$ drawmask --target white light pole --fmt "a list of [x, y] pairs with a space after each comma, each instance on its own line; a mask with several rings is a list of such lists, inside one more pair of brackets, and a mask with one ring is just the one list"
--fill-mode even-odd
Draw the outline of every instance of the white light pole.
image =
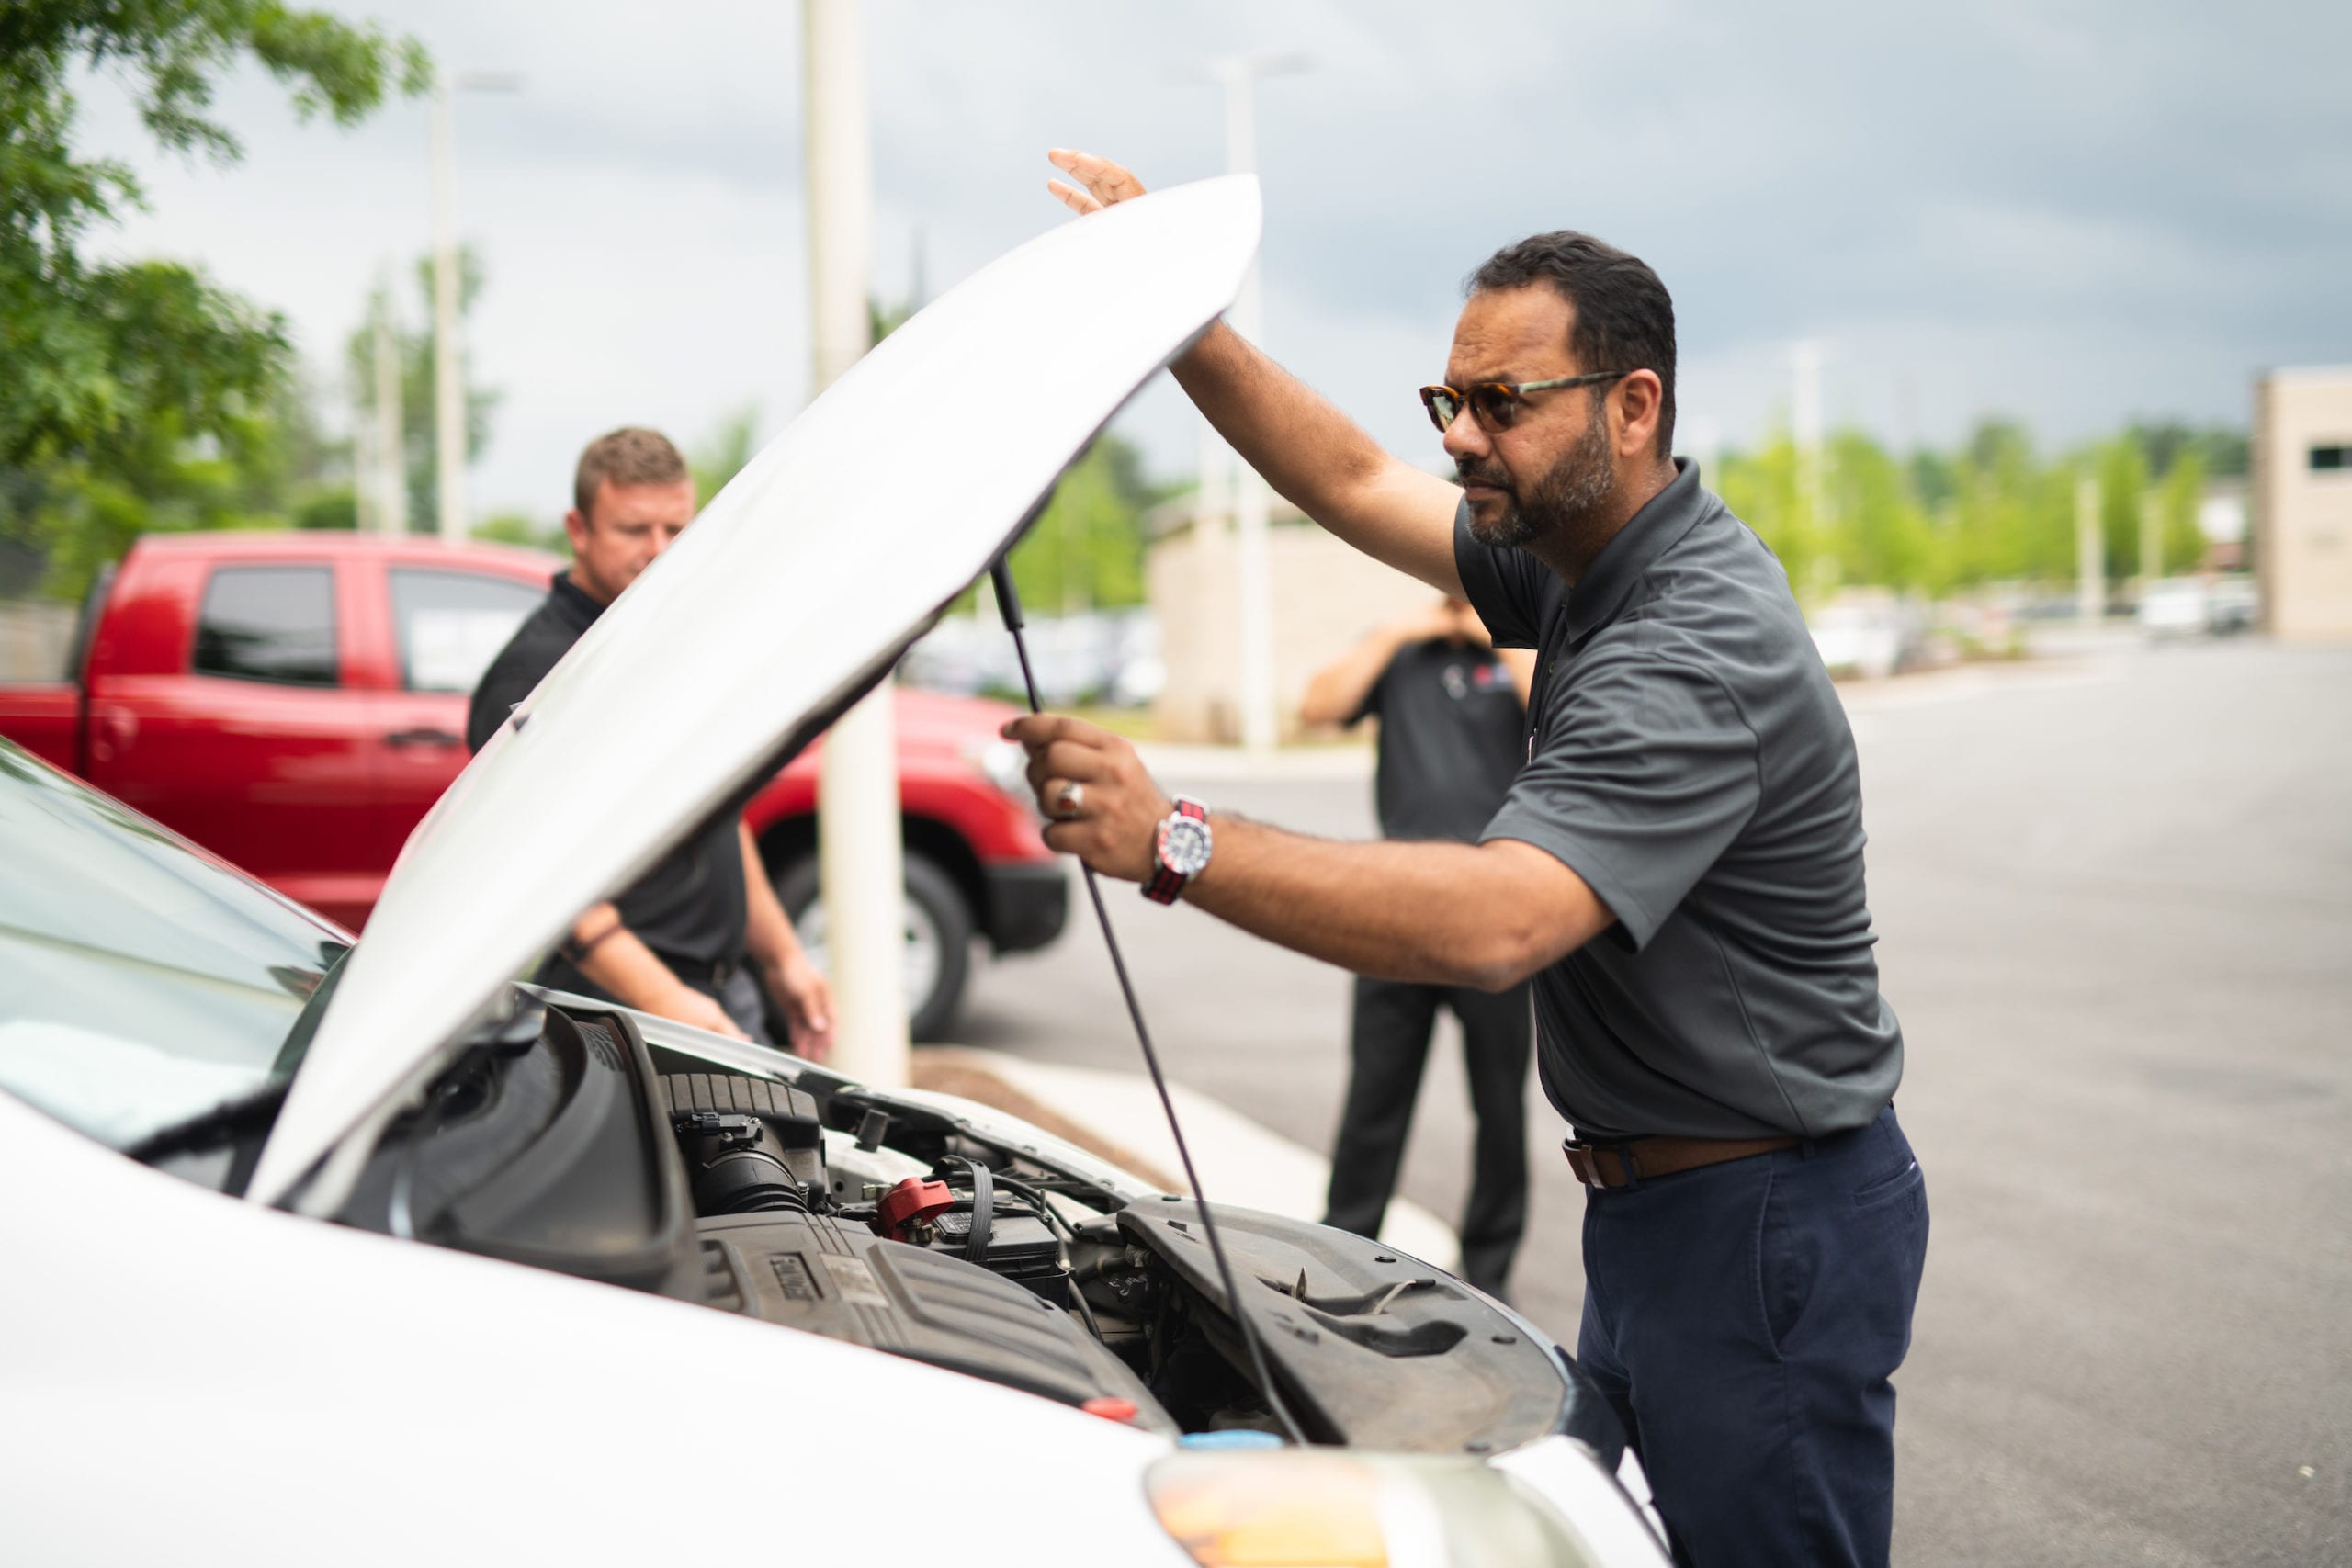
[[1685, 450], [1700, 471], [1702, 484], [1720, 493], [1724, 483], [1720, 467], [1721, 443], [1719, 429], [1713, 420], [1702, 416], [1681, 420], [1686, 433]]
[[1793, 345], [1792, 429], [1799, 471], [1800, 498], [1805, 509], [1808, 528], [1818, 528], [1822, 521], [1822, 450], [1824, 436], [1824, 421], [1821, 392], [1822, 344], [1816, 340], [1804, 340]]
[[469, 534], [464, 513], [465, 416], [459, 361], [459, 287], [454, 188], [454, 96], [457, 90], [507, 91], [519, 87], [520, 78], [510, 73], [463, 73], [437, 77], [432, 132], [435, 405], [435, 443], [439, 535], [446, 542], [461, 542]]
[[[1269, 496], [1263, 479], [1245, 463], [1230, 464], [1238, 581], [1240, 687], [1238, 694], [1243, 744], [1252, 751], [1271, 750], [1278, 739], [1269, 539]], [[1206, 71], [1224, 86], [1227, 173], [1255, 172], [1254, 85], [1258, 77], [1304, 71], [1307, 62], [1299, 55], [1261, 55], [1213, 60]], [[1260, 275], [1254, 260], [1227, 320], [1238, 333], [1263, 346]], [[1212, 498], [1207, 463], [1202, 476], [1204, 513]], [[1216, 453], [1219, 480], [1228, 469], [1223, 453]]]
[[2098, 628], [2104, 609], [2103, 543], [2099, 517], [2101, 500], [2099, 480], [2088, 472], [2078, 477], [2075, 502], [2077, 556], [2077, 618], [2086, 631]]
[[[892, 692], [887, 681], [833, 725], [821, 751], [819, 820], [820, 884], [826, 919], [828, 959], [837, 1008], [832, 1065], [860, 1081], [885, 1087], [905, 1086], [909, 1077], [910, 1031], [904, 987], [907, 961]], [[814, 381], [820, 393], [871, 347], [868, 306], [872, 246], [871, 161], [859, 0], [804, 0], [805, 118]]]
[[407, 533], [406, 483], [401, 400], [401, 363], [392, 317], [393, 301], [392, 275], [388, 268], [373, 323], [372, 341], [374, 416], [373, 468], [366, 482], [373, 487], [373, 519], [376, 529], [388, 535]]

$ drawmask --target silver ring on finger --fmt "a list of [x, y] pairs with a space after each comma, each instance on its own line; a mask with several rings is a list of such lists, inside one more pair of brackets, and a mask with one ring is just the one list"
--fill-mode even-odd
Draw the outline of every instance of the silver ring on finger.
[[1056, 795], [1056, 815], [1063, 820], [1075, 819], [1081, 814], [1084, 798], [1084, 788], [1082, 783], [1065, 782]]

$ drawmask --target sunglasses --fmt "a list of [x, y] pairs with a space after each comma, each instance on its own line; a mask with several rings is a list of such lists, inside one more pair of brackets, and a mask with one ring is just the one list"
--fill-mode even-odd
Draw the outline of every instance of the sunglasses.
[[1630, 375], [1627, 371], [1603, 371], [1572, 377], [1520, 383], [1484, 382], [1461, 390], [1442, 384], [1419, 388], [1419, 396], [1438, 431], [1446, 432], [1466, 404], [1480, 428], [1491, 435], [1512, 427], [1525, 393], [1607, 382]]

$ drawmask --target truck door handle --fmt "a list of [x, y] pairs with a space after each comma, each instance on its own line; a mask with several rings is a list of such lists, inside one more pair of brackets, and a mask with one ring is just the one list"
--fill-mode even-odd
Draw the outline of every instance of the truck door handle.
[[397, 748], [422, 745], [456, 747], [463, 745], [463, 737], [450, 730], [428, 726], [390, 732], [383, 737], [386, 745]]
[[95, 761], [112, 761], [129, 749], [139, 732], [136, 711], [127, 708], [109, 705], [96, 710], [93, 716], [92, 750]]

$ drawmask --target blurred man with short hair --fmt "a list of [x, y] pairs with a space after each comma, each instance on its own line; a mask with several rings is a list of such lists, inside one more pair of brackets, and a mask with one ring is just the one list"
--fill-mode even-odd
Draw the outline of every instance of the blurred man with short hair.
[[[820, 1060], [829, 1049], [833, 1009], [828, 983], [804, 952], [771, 886], [749, 828], [737, 818], [721, 818], [673, 849], [617, 898], [587, 910], [536, 977], [544, 985], [603, 998], [718, 1032], [768, 1043], [763, 995], [786, 1019], [792, 1049]], [[681, 534], [695, 513], [695, 485], [673, 444], [653, 430], [623, 427], [589, 444], [576, 469], [573, 505], [564, 521], [574, 560], [552, 580], [549, 594], [492, 662], [472, 695], [468, 745], [477, 751], [588, 628]]]

